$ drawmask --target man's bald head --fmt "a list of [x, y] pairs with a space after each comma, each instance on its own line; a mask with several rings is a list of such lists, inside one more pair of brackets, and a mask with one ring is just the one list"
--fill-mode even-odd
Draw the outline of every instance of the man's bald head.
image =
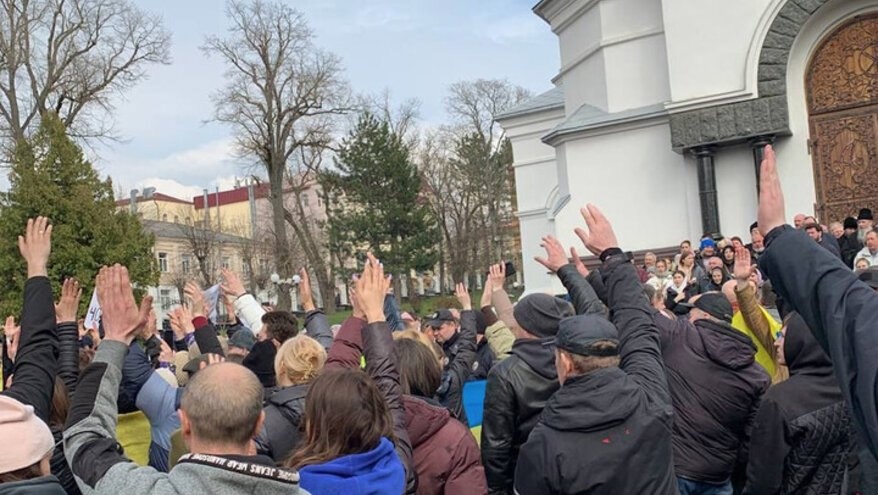
[[187, 417], [191, 425], [192, 436], [200, 442], [211, 444], [231, 444], [241, 446], [247, 445], [254, 435], [262, 413], [263, 388], [257, 377], [248, 369], [240, 365], [232, 363], [222, 363], [209, 366], [195, 374], [188, 384], [183, 394], [180, 407]]

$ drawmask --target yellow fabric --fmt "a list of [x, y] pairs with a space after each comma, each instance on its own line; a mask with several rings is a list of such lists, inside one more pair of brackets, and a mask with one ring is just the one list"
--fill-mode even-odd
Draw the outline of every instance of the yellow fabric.
[[[757, 348], [756, 361], [766, 370], [770, 377], [775, 376], [776, 368], [775, 364], [768, 350], [767, 351], [755, 334], [747, 325], [744, 320], [742, 313], [739, 311], [734, 316], [732, 322], [732, 327], [744, 334], [748, 336]], [[760, 307], [771, 329], [770, 335], [773, 342], [776, 332], [780, 330], [782, 325], [775, 320], [771, 316], [765, 309]]]
[[189, 453], [188, 449], [182, 437], [182, 431], [178, 429], [171, 436], [171, 449], [169, 455], [169, 467], [172, 468], [176, 465], [179, 459], [184, 455]]
[[122, 447], [126, 456], [140, 466], [147, 466], [149, 459], [149, 448], [151, 440], [150, 426], [149, 421], [141, 411], [119, 415], [116, 433], [118, 441]]
[[478, 425], [470, 428], [471, 432], [474, 436], [478, 445], [480, 446], [481, 436], [482, 425]]

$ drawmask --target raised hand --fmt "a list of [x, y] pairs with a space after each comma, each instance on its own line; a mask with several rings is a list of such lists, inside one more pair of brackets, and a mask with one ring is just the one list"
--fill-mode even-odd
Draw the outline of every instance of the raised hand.
[[16, 324], [14, 316], [8, 316], [5, 322], [4, 329], [4, 334], [7, 341], [7, 353], [10, 359], [14, 362], [17, 354], [20, 332], [21, 328]]
[[772, 230], [777, 227], [785, 224], [785, 205], [783, 193], [777, 169], [775, 150], [771, 145], [765, 145], [764, 156], [761, 166], [759, 200], [757, 220], [760, 232], [765, 236]]
[[224, 294], [228, 295], [234, 298], [240, 297], [246, 293], [246, 290], [238, 275], [234, 272], [228, 269], [223, 268], [221, 271], [221, 275], [223, 279], [223, 283], [221, 284], [221, 288]]
[[492, 280], [489, 275], [486, 279], [481, 297], [480, 304], [480, 308], [483, 308], [492, 306], [492, 301], [491, 297], [492, 291]]
[[489, 268], [489, 277], [492, 289], [495, 291], [500, 290], [504, 290], [506, 276], [505, 269], [505, 263], [501, 262], [501, 263], [493, 265]]
[[184, 292], [185, 296], [191, 301], [191, 308], [192, 315], [196, 317], [201, 316], [207, 316], [207, 305], [202, 288], [197, 283], [190, 281], [185, 285]]
[[139, 309], [135, 301], [127, 268], [118, 264], [111, 267], [103, 267], [98, 274], [96, 284], [98, 298], [102, 311], [102, 320], [105, 332], [104, 340], [114, 340], [129, 345], [147, 323], [152, 306], [152, 296], [144, 296]]
[[159, 361], [165, 363], [171, 363], [174, 361], [174, 357], [175, 353], [165, 341], [164, 339], [160, 339], [161, 347], [161, 351], [159, 357]]
[[583, 262], [578, 253], [575, 247], [571, 246], [570, 251], [571, 256], [573, 263], [580, 275], [586, 278], [589, 276], [590, 272]]
[[461, 305], [463, 310], [466, 311], [472, 310], [472, 306], [471, 297], [464, 283], [457, 283], [455, 290], [455, 295], [457, 299]]
[[182, 340], [189, 334], [194, 333], [195, 329], [192, 321], [193, 319], [192, 315], [187, 306], [184, 305], [177, 308], [169, 314], [170, 324], [175, 336], [176, 341]]
[[307, 269], [303, 267], [299, 271], [300, 281], [298, 287], [300, 301], [303, 307], [304, 311], [308, 312], [316, 310], [316, 306], [313, 299], [313, 294], [309, 275]]
[[24, 236], [19, 236], [18, 241], [19, 249], [22, 256], [26, 261], [28, 272], [28, 278], [40, 276], [47, 276], [47, 266], [48, 260], [51, 250], [51, 245], [52, 225], [50, 225], [48, 219], [44, 217], [36, 217], [38, 218], [28, 220]]
[[367, 262], [363, 273], [356, 285], [356, 295], [368, 322], [371, 323], [385, 321], [385, 317], [383, 309], [385, 296], [390, 286], [390, 280], [385, 276], [383, 267], [373, 255], [369, 253]]
[[206, 355], [206, 361], [199, 362], [199, 370], [202, 370], [209, 366], [214, 365], [221, 363], [225, 361], [224, 357], [217, 354], [210, 353]]
[[748, 282], [749, 278], [752, 274], [754, 269], [752, 265], [750, 251], [743, 247], [740, 247], [735, 250], [735, 261], [733, 271], [733, 275], [738, 282]]
[[67, 278], [62, 285], [61, 296], [59, 302], [55, 304], [55, 310], [57, 323], [77, 321], [77, 313], [82, 293], [82, 289], [77, 281], [71, 278]]
[[558, 271], [563, 266], [569, 263], [564, 248], [558, 240], [553, 236], [550, 235], [542, 238], [541, 246], [546, 250], [547, 257], [535, 257], [534, 260], [541, 264], [554, 273]]
[[606, 250], [612, 248], [618, 248], [618, 243], [611, 224], [599, 209], [590, 203], [585, 207], [580, 209], [581, 214], [586, 222], [587, 230], [580, 228], [575, 229], [576, 234], [579, 236], [586, 248], [597, 257]]

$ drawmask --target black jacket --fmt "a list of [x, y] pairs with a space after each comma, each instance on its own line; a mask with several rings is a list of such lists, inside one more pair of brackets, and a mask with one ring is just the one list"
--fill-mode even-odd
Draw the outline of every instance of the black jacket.
[[570, 378], [549, 401], [540, 421], [521, 450], [515, 475], [515, 491], [521, 495], [560, 494], [677, 494], [677, 484], [673, 471], [672, 433], [673, 410], [663, 367], [658, 332], [652, 318], [649, 304], [643, 292], [634, 267], [622, 252], [609, 257], [602, 267], [613, 322], [620, 332], [620, 367], [607, 368]]
[[65, 491], [55, 476], [43, 476], [41, 477], [19, 482], [0, 484], [0, 495], [65, 495]]
[[878, 351], [878, 294], [858, 279], [856, 275], [836, 257], [816, 244], [806, 234], [786, 225], [772, 230], [766, 237], [767, 250], [760, 260], [760, 266], [771, 281], [775, 291], [800, 315], [832, 362], [838, 383], [862, 436], [873, 455], [878, 455], [878, 361], [874, 357]]
[[467, 425], [467, 419], [463, 404], [463, 385], [468, 379], [473, 370], [473, 365], [476, 359], [476, 318], [474, 310], [461, 311], [460, 331], [453, 338], [443, 346], [447, 361], [443, 371], [440, 385], [437, 396], [441, 404], [449, 410], [455, 418]]
[[677, 476], [699, 482], [722, 483], [729, 479], [734, 469], [740, 447], [747, 443], [761, 397], [770, 385], [770, 378], [754, 358], [756, 349], [750, 338], [728, 325], [708, 320], [698, 320], [694, 324], [683, 318], [672, 320], [655, 311], [654, 318], [661, 335], [662, 354], [675, 413], [673, 429], [674, 461]]
[[544, 345], [547, 340], [518, 339], [513, 345], [510, 357], [496, 364], [488, 375], [481, 435], [481, 452], [490, 494], [512, 494], [516, 461], [520, 448], [527, 440], [549, 398], [559, 387], [552, 348]]
[[305, 401], [308, 389], [308, 384], [302, 384], [280, 389], [273, 393], [267, 400], [264, 408], [265, 418], [262, 430], [256, 439], [257, 453], [272, 457], [276, 462], [280, 463], [287, 458], [300, 441], [303, 432]]
[[858, 240], [857, 232], [849, 235], [846, 234], [837, 240], [843, 262], [850, 268], [854, 268], [854, 260], [858, 252], [863, 249], [863, 244]]
[[559, 279], [567, 290], [573, 305], [577, 314], [601, 314], [605, 313], [605, 308], [598, 296], [596, 291], [588, 281], [581, 275], [573, 264], [568, 264], [560, 268], [557, 272]]
[[842, 493], [848, 458], [855, 446], [851, 421], [840, 389], [833, 375], [832, 363], [820, 347], [799, 315], [793, 314], [788, 321], [784, 345], [784, 357], [790, 372], [790, 378], [770, 388], [764, 397], [757, 416], [752, 438], [747, 473], [748, 482], [745, 492], [755, 494], [801, 493], [828, 494]]
[[486, 338], [484, 338], [479, 342], [477, 343], [476, 352], [476, 359], [473, 365], [473, 370], [471, 375], [469, 376], [468, 381], [486, 380], [489, 373], [495, 362], [496, 357]]
[[[79, 352], [78, 331], [77, 322], [62, 322], [57, 325], [56, 331], [59, 341], [58, 376], [65, 384], [69, 397], [72, 397], [75, 391], [79, 373]], [[65, 455], [62, 442], [63, 424], [49, 425], [56, 443], [50, 462], [51, 472], [58, 480], [68, 495], [77, 495], [81, 493], [68, 464]]]

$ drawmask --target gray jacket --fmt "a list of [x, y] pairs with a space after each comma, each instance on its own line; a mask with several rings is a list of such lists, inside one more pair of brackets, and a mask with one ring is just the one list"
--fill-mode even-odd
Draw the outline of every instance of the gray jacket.
[[307, 494], [298, 484], [300, 478], [297, 472], [275, 467], [270, 459], [261, 456], [243, 457], [222, 457], [195, 454], [184, 456], [169, 473], [162, 473], [150, 467], [140, 467], [125, 457], [115, 437], [117, 421], [116, 405], [123, 361], [128, 349], [124, 344], [113, 341], [103, 341], [100, 346], [93, 362], [82, 374], [70, 411], [64, 435], [64, 444], [67, 460], [84, 494], [148, 493], [158, 495], [209, 493], [219, 495], [245, 493], [272, 495], [277, 494]]

